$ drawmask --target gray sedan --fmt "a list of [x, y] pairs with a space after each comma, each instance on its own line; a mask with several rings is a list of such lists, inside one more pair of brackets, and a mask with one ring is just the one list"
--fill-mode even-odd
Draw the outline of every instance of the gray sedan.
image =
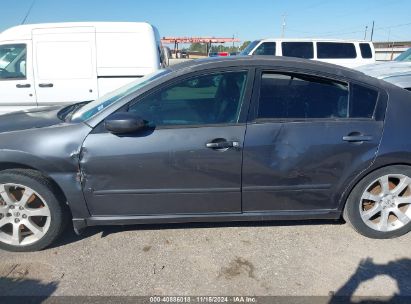
[[8, 250], [21, 251], [39, 250], [48, 246], [59, 236], [68, 220], [72, 220], [75, 231], [79, 234], [86, 226], [213, 221], [256, 221], [294, 219], [338, 219], [344, 216], [360, 234], [374, 238], [393, 238], [411, 230], [411, 142], [406, 131], [411, 129], [411, 93], [390, 84], [342, 67], [302, 59], [267, 57], [239, 57], [215, 58], [185, 63], [155, 73], [92, 102], [0, 115], [0, 247]]

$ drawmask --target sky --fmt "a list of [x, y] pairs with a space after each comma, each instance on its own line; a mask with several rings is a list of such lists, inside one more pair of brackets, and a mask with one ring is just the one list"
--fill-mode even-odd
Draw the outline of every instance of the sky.
[[[284, 14], [286, 19], [285, 38], [319, 38], [364, 39], [366, 26], [368, 26], [367, 39], [369, 39], [373, 20], [375, 21], [374, 41], [411, 41], [411, 0], [346, 0], [342, 1], [328, 0], [205, 0], [177, 0], [35, 0], [25, 23], [65, 22], [84, 21], [146, 21], [158, 27], [161, 36], [189, 36], [238, 37], [241, 41], [281, 36]], [[0, 31], [21, 23], [34, 0], [0, 0], [1, 15], [0, 22]]]

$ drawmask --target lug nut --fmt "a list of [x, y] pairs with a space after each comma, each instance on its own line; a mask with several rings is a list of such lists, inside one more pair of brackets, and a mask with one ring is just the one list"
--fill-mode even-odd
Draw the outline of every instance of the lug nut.
[[23, 210], [25, 209], [21, 206], [20, 205], [19, 210]]
[[21, 221], [19, 219], [15, 219], [15, 223], [19, 223]]
[[22, 217], [23, 219], [27, 219], [27, 215], [25, 214], [23, 214]]
[[12, 205], [11, 204], [10, 209], [14, 209], [15, 207], [16, 206]]

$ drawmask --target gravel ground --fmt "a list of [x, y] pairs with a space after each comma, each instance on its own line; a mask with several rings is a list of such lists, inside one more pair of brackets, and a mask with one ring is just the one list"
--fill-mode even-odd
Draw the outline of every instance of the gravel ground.
[[411, 234], [392, 240], [375, 240], [364, 238], [342, 223], [305, 221], [294, 222], [226, 224], [200, 224], [89, 228], [82, 237], [77, 237], [69, 229], [54, 247], [41, 252], [31, 253], [11, 253], [0, 250], [0, 295], [103, 295], [107, 296], [128, 295], [248, 295], [327, 296], [334, 293], [341, 295], [376, 296], [411, 295]]

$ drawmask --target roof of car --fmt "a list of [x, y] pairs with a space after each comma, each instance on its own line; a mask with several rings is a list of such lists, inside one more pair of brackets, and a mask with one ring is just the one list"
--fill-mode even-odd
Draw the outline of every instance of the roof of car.
[[307, 70], [339, 76], [365, 82], [376, 85], [381, 85], [380, 81], [374, 78], [367, 76], [361, 72], [340, 66], [323, 62], [305, 59], [291, 57], [269, 56], [234, 56], [230, 57], [211, 57], [203, 59], [188, 61], [169, 67], [170, 70], [184, 72], [191, 69], [192, 71], [216, 68], [225, 67], [239, 67], [243, 66], [268, 67], [277, 67], [294, 69], [299, 70]]

